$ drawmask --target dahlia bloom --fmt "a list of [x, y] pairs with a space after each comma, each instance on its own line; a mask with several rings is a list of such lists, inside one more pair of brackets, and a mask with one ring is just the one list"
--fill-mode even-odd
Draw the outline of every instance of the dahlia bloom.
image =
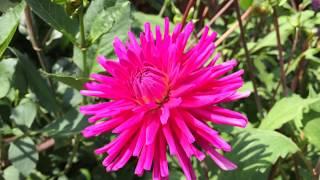
[[193, 23], [188, 23], [183, 30], [180, 23], [174, 29], [171, 35], [169, 31], [169, 20], [165, 18], [164, 33], [162, 33], [158, 25], [155, 29], [155, 35], [151, 32], [150, 24], [146, 22], [144, 31], [140, 35], [140, 41], [137, 41], [133, 33], [128, 32], [129, 40], [124, 44], [116, 37], [114, 41], [114, 49], [118, 60], [109, 60], [101, 56], [97, 57], [98, 63], [111, 75], [91, 74], [92, 81], [85, 85], [86, 90], [81, 91], [82, 95], [97, 97], [108, 101], [80, 107], [81, 112], [91, 116], [88, 121], [93, 124], [82, 131], [84, 137], [100, 136], [110, 131], [117, 136], [109, 143], [95, 151], [96, 154], [107, 154], [107, 157], [102, 161], [107, 171], [116, 171], [123, 167], [133, 155], [138, 161], [134, 173], [140, 176], [146, 171], [152, 170], [153, 179], [168, 179], [169, 173], [167, 158], [167, 148], [171, 155], [176, 157], [187, 179], [197, 179], [190, 160], [192, 156], [202, 161], [207, 153], [222, 170], [233, 170], [237, 166], [225, 158], [218, 151], [231, 151], [231, 146], [219, 136], [219, 132], [212, 129], [209, 124], [220, 124], [243, 127], [247, 125], [247, 117], [237, 112], [223, 108], [219, 104], [234, 101], [248, 96], [250, 93], [240, 93], [236, 91], [244, 84], [242, 78], [243, 70], [225, 75], [236, 66], [236, 61], [232, 60], [219, 64], [215, 64], [220, 55], [217, 55], [210, 61], [215, 49], [213, 42], [217, 33], [208, 34], [209, 29], [207, 26], [198, 43], [186, 49], [187, 42], [193, 30]]

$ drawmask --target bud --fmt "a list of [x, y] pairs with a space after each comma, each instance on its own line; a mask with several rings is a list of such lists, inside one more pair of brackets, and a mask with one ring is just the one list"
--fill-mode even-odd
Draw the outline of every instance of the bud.
[[80, 0], [67, 0], [67, 1], [64, 6], [65, 8], [65, 10], [69, 16], [73, 17], [78, 14], [78, 11], [82, 3], [82, 1]]
[[312, 0], [312, 7], [314, 11], [319, 11], [320, 9], [320, 0]]

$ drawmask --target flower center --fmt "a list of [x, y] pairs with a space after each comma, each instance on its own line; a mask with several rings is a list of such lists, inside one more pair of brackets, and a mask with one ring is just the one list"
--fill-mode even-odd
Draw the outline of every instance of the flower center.
[[132, 88], [133, 88], [133, 92], [135, 96], [138, 100], [142, 100], [144, 103], [148, 103], [153, 101], [157, 103], [161, 103], [165, 100], [168, 93], [168, 79], [165, 73], [160, 70], [149, 65], [146, 65], [141, 69], [134, 74], [131, 80]]

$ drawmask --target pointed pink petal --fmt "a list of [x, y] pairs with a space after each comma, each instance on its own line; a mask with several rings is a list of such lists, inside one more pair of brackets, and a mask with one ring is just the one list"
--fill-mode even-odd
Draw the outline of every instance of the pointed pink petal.
[[168, 108], [164, 106], [161, 108], [161, 113], [160, 120], [162, 124], [166, 124], [170, 115], [170, 113], [169, 108]]
[[229, 170], [233, 170], [237, 168], [237, 166], [233, 163], [214, 150], [212, 149], [211, 148], [208, 152], [208, 153], [210, 156], [220, 168], [227, 171]]

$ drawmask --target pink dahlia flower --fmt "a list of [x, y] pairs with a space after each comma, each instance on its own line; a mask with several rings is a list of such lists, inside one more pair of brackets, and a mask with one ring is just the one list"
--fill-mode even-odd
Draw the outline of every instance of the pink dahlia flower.
[[128, 32], [129, 40], [124, 45], [117, 37], [114, 41], [114, 49], [118, 60], [109, 60], [100, 55], [97, 59], [98, 63], [111, 75], [92, 74], [91, 77], [94, 81], [85, 84], [86, 90], [81, 91], [82, 95], [97, 97], [109, 101], [80, 107], [81, 112], [91, 116], [88, 121], [93, 124], [82, 131], [84, 137], [100, 136], [110, 131], [117, 135], [111, 142], [96, 150], [96, 154], [107, 154], [107, 157], [102, 161], [107, 171], [116, 171], [123, 167], [133, 155], [137, 160], [135, 174], [141, 176], [145, 170], [153, 170], [153, 179], [168, 179], [169, 173], [167, 158], [167, 148], [172, 156], [176, 157], [187, 179], [197, 179], [190, 160], [192, 156], [201, 161], [205, 158], [205, 154], [209, 155], [216, 164], [223, 170], [233, 170], [237, 166], [222, 156], [218, 151], [231, 151], [231, 146], [219, 136], [219, 132], [212, 129], [208, 123], [245, 127], [248, 119], [243, 115], [237, 112], [223, 108], [219, 104], [234, 101], [249, 95], [249, 93], [240, 93], [236, 91], [243, 85], [242, 70], [227, 75], [236, 65], [236, 61], [232, 60], [216, 65], [215, 63], [219, 56], [215, 56], [210, 62], [209, 59], [213, 54], [215, 47], [213, 43], [217, 33], [208, 34], [209, 27], [206, 27], [204, 32], [198, 43], [187, 50], [186, 46], [193, 29], [193, 24], [189, 22], [183, 30], [180, 23], [174, 29], [171, 35], [169, 31], [169, 20], [165, 19], [164, 34], [157, 25], [155, 29], [155, 35], [151, 32], [150, 24], [146, 22], [144, 32], [140, 34], [140, 41], [137, 41], [133, 33]]

